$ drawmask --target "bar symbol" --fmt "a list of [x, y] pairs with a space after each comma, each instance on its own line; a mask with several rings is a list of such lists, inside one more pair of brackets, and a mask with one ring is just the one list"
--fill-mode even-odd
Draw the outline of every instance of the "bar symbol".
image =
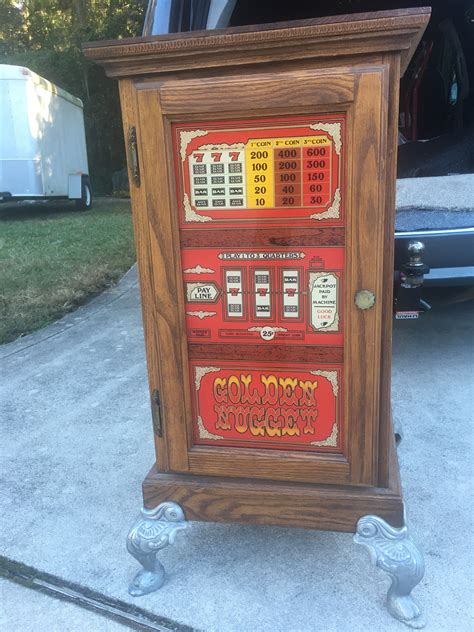
[[241, 173], [242, 171], [242, 164], [240, 163], [232, 163], [228, 164], [228, 172], [231, 173]]
[[255, 318], [271, 318], [271, 297], [270, 274], [270, 270], [255, 270], [254, 275], [255, 310]]
[[232, 318], [243, 317], [243, 295], [242, 270], [225, 270], [226, 298], [226, 316]]
[[300, 314], [299, 305], [299, 270], [282, 270], [282, 286], [283, 308], [283, 318], [298, 318]]

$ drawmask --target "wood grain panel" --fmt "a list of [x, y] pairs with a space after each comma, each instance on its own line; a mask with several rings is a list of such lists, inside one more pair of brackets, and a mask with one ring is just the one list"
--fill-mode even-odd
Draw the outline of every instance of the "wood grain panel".
[[145, 480], [143, 490], [146, 507], [153, 507], [167, 499], [177, 503], [184, 509], [186, 519], [193, 521], [231, 522], [349, 532], [354, 533], [359, 518], [369, 514], [375, 514], [394, 526], [403, 527], [403, 502], [399, 496], [386, 494], [384, 490], [375, 489], [369, 492], [359, 492], [353, 488], [339, 491], [333, 488], [327, 490], [317, 489], [313, 486], [298, 487], [271, 483], [249, 483], [245, 478], [224, 481], [208, 477], [190, 477], [157, 473], [154, 478]]
[[[299, 71], [290, 73], [281, 73], [278, 86], [275, 86], [273, 74], [202, 79], [185, 83], [178, 81], [164, 82], [161, 88], [161, 101], [164, 114], [169, 114], [176, 118], [183, 113], [190, 114], [230, 112], [236, 110], [241, 113], [247, 109], [257, 112], [268, 109], [268, 99], [271, 94], [271, 109], [288, 108], [295, 104], [299, 107], [309, 106], [313, 108], [319, 105], [330, 103], [336, 105], [352, 102], [354, 89], [354, 75], [345, 73], [315, 75], [313, 71]], [[218, 99], [208, 98], [219, 93]]]
[[234, 360], [253, 361], [259, 360], [284, 363], [289, 361], [290, 357], [292, 363], [317, 364], [342, 364], [344, 357], [343, 347], [324, 346], [320, 345], [316, 346], [292, 345], [290, 353], [288, 345], [274, 345], [263, 347], [259, 345], [242, 345], [226, 343], [225, 345], [215, 344], [203, 344], [191, 343], [188, 352], [190, 358], [208, 360], [227, 357]]
[[181, 273], [177, 236], [176, 215], [171, 204], [164, 129], [158, 91], [137, 91], [140, 129], [139, 139], [141, 148], [140, 160], [143, 179], [147, 184], [146, 196], [147, 221], [149, 229], [147, 264], [152, 270], [154, 300], [153, 307], [154, 329], [159, 342], [159, 354], [161, 406], [169, 468], [185, 472], [188, 468], [187, 447], [187, 420], [190, 415], [189, 390], [187, 386], [187, 373], [186, 340], [184, 325], [184, 305], [182, 285], [178, 278]]
[[345, 245], [345, 229], [340, 227], [311, 228], [307, 229], [289, 227], [287, 228], [276, 228], [272, 230], [264, 229], [241, 229], [237, 231], [208, 230], [204, 231], [188, 230], [182, 230], [180, 239], [182, 248], [242, 247], [243, 248], [276, 247], [317, 246], [322, 247], [341, 246]]
[[[139, 187], [129, 178], [134, 230], [140, 286], [142, 310], [150, 396], [153, 390], [161, 385], [160, 366], [160, 348], [155, 318], [155, 310], [156, 288], [151, 255], [147, 200], [146, 195], [146, 182]], [[127, 140], [129, 127], [138, 127], [139, 118], [136, 91], [132, 81], [125, 80], [120, 82], [120, 93], [125, 143]], [[165, 440], [154, 434], [155, 448], [158, 462], [163, 470], [168, 469], [168, 452]], [[140, 165], [144, 159], [144, 155], [140, 152], [139, 159]]]
[[[380, 336], [383, 280], [381, 267], [383, 220], [382, 183], [385, 177], [386, 121], [383, 111], [386, 106], [386, 66], [372, 71], [360, 74], [355, 105], [352, 114], [352, 137], [350, 187], [347, 231], [348, 239], [347, 248], [349, 253], [346, 278], [346, 330], [353, 334], [346, 336], [345, 355], [345, 380], [346, 386], [345, 417], [347, 421], [350, 456], [353, 481], [369, 485], [376, 484], [377, 476], [379, 405]], [[361, 310], [355, 304], [355, 295], [360, 290], [369, 290], [375, 294], [375, 305], [371, 309]]]
[[393, 298], [393, 285], [392, 278], [394, 266], [395, 201], [398, 139], [398, 123], [400, 68], [400, 61], [397, 55], [387, 56], [385, 61], [389, 68], [389, 91], [387, 103], [387, 139], [385, 184], [383, 250], [383, 275], [385, 282], [382, 299], [382, 320], [380, 410], [380, 427], [378, 473], [378, 485], [383, 486], [388, 485], [389, 471], [389, 458], [392, 428], [391, 419], [391, 376], [392, 352]]
[[[350, 466], [346, 459], [340, 455], [321, 454], [300, 452], [296, 453], [283, 451], [250, 449], [230, 447], [214, 447], [194, 446], [189, 454], [189, 473], [199, 475], [234, 477], [243, 477], [255, 479], [268, 479], [314, 483], [315, 481], [326, 484], [350, 484]], [[279, 467], [274, 467], [277, 462]]]

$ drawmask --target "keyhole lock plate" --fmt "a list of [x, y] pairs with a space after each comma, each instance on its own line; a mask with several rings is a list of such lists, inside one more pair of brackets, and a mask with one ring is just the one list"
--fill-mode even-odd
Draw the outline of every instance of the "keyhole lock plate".
[[375, 303], [376, 298], [374, 293], [369, 290], [364, 289], [357, 292], [355, 296], [355, 303], [358, 308], [362, 310], [367, 310], [373, 307]]

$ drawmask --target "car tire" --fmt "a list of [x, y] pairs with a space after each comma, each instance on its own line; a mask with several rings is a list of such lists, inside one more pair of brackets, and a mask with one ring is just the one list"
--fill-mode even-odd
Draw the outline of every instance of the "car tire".
[[76, 210], [81, 211], [90, 210], [92, 206], [92, 193], [90, 184], [89, 179], [83, 178], [82, 183], [82, 194], [80, 199], [76, 199], [75, 203], [76, 207]]

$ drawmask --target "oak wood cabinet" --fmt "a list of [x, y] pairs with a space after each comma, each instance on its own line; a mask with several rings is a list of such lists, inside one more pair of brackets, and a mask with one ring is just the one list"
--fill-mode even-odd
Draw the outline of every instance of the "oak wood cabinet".
[[[408, 567], [417, 567], [415, 586], [420, 578], [421, 557], [407, 536], [390, 409], [393, 238], [399, 80], [418, 44], [429, 17], [429, 9], [411, 9], [280, 24], [86, 44], [86, 55], [104, 65], [109, 76], [119, 78], [125, 138], [127, 145], [157, 462], [143, 482], [145, 510], [129, 537], [129, 550], [145, 565], [131, 586], [133, 595], [151, 591], [163, 582], [163, 572], [154, 555], [187, 520], [235, 521], [355, 532], [359, 542], [376, 549], [373, 536], [410, 551]], [[419, 620], [419, 611], [402, 606], [399, 593], [388, 603], [393, 615], [407, 621]]]

